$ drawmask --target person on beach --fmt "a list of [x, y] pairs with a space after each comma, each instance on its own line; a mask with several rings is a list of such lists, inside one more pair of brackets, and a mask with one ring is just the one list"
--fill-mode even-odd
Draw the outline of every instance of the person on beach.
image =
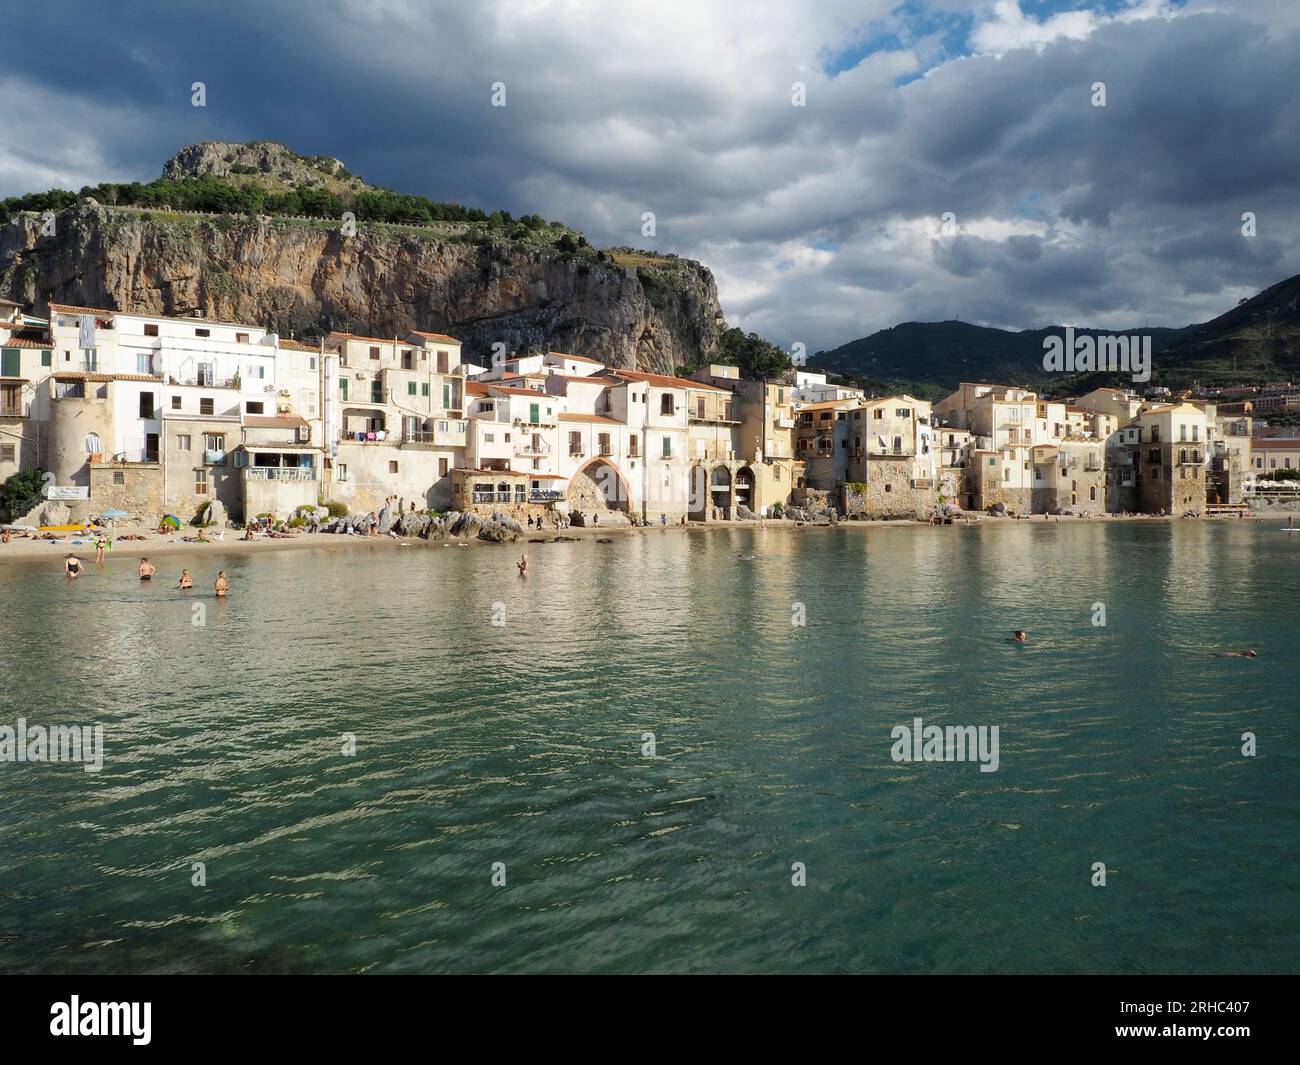
[[598, 527], [599, 523], [599, 517], [598, 513], [593, 513], [593, 518], [592, 523], [593, 527]]
[[101, 534], [96, 540], [95, 546], [96, 551], [95, 564], [103, 564], [105, 551], [108, 545], [107, 539]]
[[520, 576], [524, 578], [527, 574], [528, 568], [528, 557], [526, 554], [522, 554], [517, 566]]
[[244, 536], [241, 538], [245, 541], [253, 541], [255, 537], [254, 530], [254, 523], [250, 522], [246, 527]]
[[79, 559], [73, 554], [69, 554], [65, 559], [65, 576], [72, 578], [77, 578], [81, 571], [82, 565]]
[[226, 597], [229, 585], [228, 581], [223, 570], [219, 572], [214, 584], [214, 590], [215, 594], [218, 598], [222, 598]]
[[152, 576], [156, 573], [156, 567], [149, 561], [147, 557], [142, 557], [138, 569], [138, 573], [140, 581], [146, 581], [151, 580]]
[[183, 569], [179, 579], [179, 589], [184, 590], [192, 589], [193, 585], [192, 577], [189, 573], [188, 569]]
[[1023, 643], [1027, 643], [1027, 633], [1023, 630], [1016, 630], [1012, 638], [1014, 642]]

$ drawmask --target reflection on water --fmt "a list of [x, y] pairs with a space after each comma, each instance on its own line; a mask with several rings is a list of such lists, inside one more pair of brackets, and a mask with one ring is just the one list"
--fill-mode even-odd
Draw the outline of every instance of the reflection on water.
[[[8, 689], [0, 723], [103, 723], [108, 751], [99, 775], [72, 765], [0, 763], [0, 969], [71, 971], [1293, 971], [1297, 957], [1297, 743], [1294, 654], [1299, 545], [1261, 525], [1029, 523], [996, 527], [648, 532], [597, 543], [529, 545], [531, 572], [519, 579], [510, 548], [367, 545], [188, 561], [199, 595], [170, 590], [180, 565], [167, 559], [150, 587], [135, 581], [129, 559], [70, 583], [52, 565], [0, 570], [0, 666]], [[1001, 726], [1001, 769], [986, 775], [973, 764], [894, 764], [889, 729], [919, 714], [929, 723]], [[206, 592], [221, 565], [233, 582], [229, 602]], [[1258, 661], [1213, 658], [1216, 649], [1258, 647]], [[1240, 757], [1244, 730], [1259, 734], [1259, 756]], [[1108, 887], [1089, 886], [1095, 861], [1107, 863]], [[792, 862], [806, 863], [807, 887], [791, 886]], [[206, 887], [192, 887], [193, 862], [206, 864]], [[206, 626], [191, 624], [194, 601], [206, 606]], [[491, 885], [496, 862], [505, 863], [506, 886]], [[1008, 641], [1016, 627], [1030, 632], [1028, 647]], [[647, 731], [659, 756], [641, 756]]]

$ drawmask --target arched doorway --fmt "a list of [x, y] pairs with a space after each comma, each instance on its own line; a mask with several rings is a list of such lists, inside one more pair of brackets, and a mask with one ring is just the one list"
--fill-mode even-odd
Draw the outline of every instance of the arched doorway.
[[571, 510], [584, 514], [618, 512], [625, 514], [629, 509], [629, 494], [626, 482], [618, 468], [606, 459], [598, 457], [588, 462], [570, 478], [566, 498]]
[[725, 466], [716, 466], [712, 472], [710, 483], [710, 501], [717, 517], [725, 520], [730, 519], [732, 480], [730, 470]]
[[749, 467], [743, 467], [736, 473], [735, 486], [735, 495], [737, 507], [743, 506], [753, 509], [755, 497], [755, 475]]

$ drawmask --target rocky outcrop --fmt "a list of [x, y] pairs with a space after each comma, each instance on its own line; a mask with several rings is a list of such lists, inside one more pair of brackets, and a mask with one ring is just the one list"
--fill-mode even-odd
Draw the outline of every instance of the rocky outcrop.
[[330, 221], [174, 214], [104, 206], [86, 200], [55, 214], [53, 235], [44, 234], [37, 214], [19, 214], [0, 228], [0, 294], [45, 315], [49, 301], [162, 315], [186, 315], [199, 309], [209, 318], [269, 326], [285, 337], [337, 328], [373, 335], [400, 335], [412, 329], [447, 331], [462, 339], [465, 358], [486, 364], [497, 342], [510, 352], [558, 350], [600, 359], [610, 365], [671, 374], [677, 365], [709, 360], [716, 352], [723, 321], [712, 274], [696, 261], [639, 255], [634, 266], [590, 249], [568, 254], [554, 246], [490, 239], [444, 224], [440, 230], [362, 225], [349, 237]]

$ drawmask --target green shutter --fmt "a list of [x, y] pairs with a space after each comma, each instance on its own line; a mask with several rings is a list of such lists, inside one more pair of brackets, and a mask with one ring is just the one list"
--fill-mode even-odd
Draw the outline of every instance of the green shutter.
[[13, 349], [5, 348], [0, 355], [0, 376], [17, 377], [21, 375], [21, 353], [19, 349]]

